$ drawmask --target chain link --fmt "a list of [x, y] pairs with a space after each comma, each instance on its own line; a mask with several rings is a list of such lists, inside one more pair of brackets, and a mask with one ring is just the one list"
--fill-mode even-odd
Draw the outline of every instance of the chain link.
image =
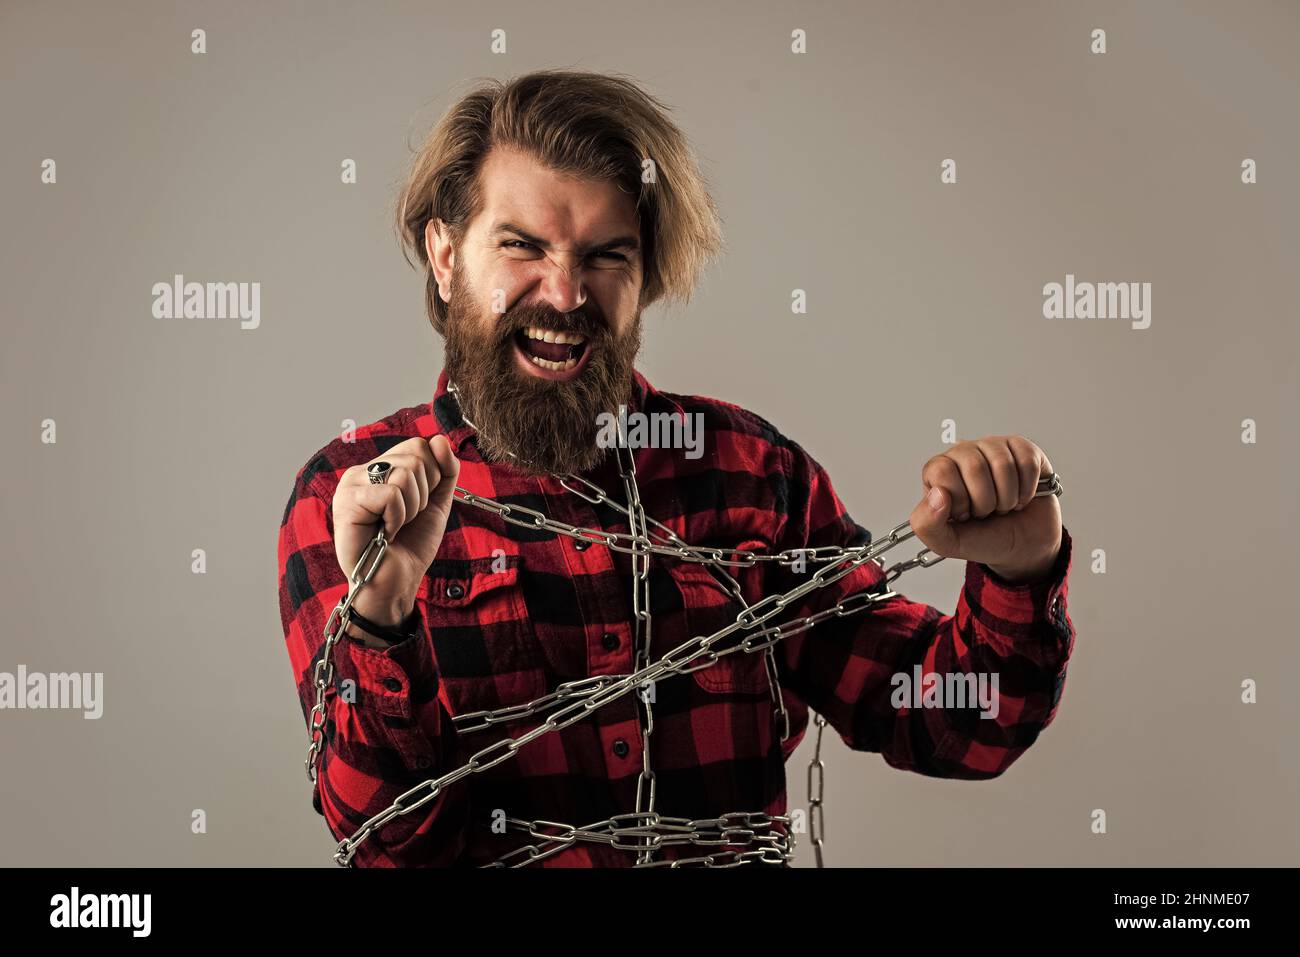
[[[896, 526], [882, 539], [862, 546], [791, 549], [776, 553], [690, 546], [663, 524], [646, 516], [637, 485], [634, 455], [620, 435], [619, 466], [628, 506], [613, 501], [596, 484], [573, 474], [555, 475], [562, 487], [593, 505], [606, 505], [628, 518], [629, 534], [568, 525], [531, 508], [501, 503], [456, 486], [453, 497], [514, 524], [589, 541], [632, 556], [633, 673], [595, 676], [565, 683], [536, 700], [495, 710], [466, 713], [452, 718], [457, 733], [477, 731], [538, 715], [558, 705], [540, 724], [516, 738], [506, 737], [474, 753], [464, 766], [410, 788], [339, 844], [332, 858], [346, 868], [364, 841], [395, 818], [417, 810], [460, 781], [510, 760], [529, 742], [582, 721], [597, 709], [636, 691], [642, 739], [642, 770], [637, 782], [636, 811], [582, 827], [553, 822], [506, 818], [507, 828], [524, 830], [544, 843], [517, 848], [487, 866], [527, 866], [583, 841], [637, 853], [636, 867], [732, 867], [755, 863], [786, 865], [793, 857], [795, 838], [791, 831], [768, 831], [775, 824], [790, 828], [790, 816], [739, 812], [701, 821], [664, 817], [655, 812], [655, 778], [650, 762], [654, 688], [659, 679], [711, 667], [725, 654], [763, 652], [776, 721], [783, 741], [790, 735], [789, 718], [780, 689], [774, 651], [776, 643], [828, 619], [856, 614], [897, 594], [886, 587], [910, 568], [931, 566], [944, 559], [927, 549], [886, 569], [879, 555], [915, 536], [907, 521]], [[743, 607], [735, 621], [710, 635], [693, 637], [652, 663], [649, 659], [651, 633], [649, 559], [654, 554], [704, 564], [720, 588]], [[313, 670], [317, 696], [309, 720], [308, 777], [316, 787], [325, 739], [327, 688], [334, 683], [333, 651], [351, 621], [350, 612], [357, 593], [371, 580], [388, 546], [382, 527], [361, 555], [349, 578], [349, 590], [326, 621], [321, 652]], [[813, 591], [835, 583], [870, 560], [884, 570], [884, 581], [811, 615], [763, 628], [733, 643], [723, 644], [731, 635], [758, 628]], [[763, 561], [792, 566], [811, 561], [823, 565], [810, 579], [787, 592], [749, 604], [726, 567], [751, 567]], [[820, 748], [827, 719], [818, 713], [815, 752], [808, 770], [810, 831], [818, 868], [823, 866], [824, 765]], [[659, 848], [679, 845], [724, 846], [725, 850], [694, 857], [653, 860]], [[1064, 493], [1058, 473], [1039, 480], [1035, 497]]]

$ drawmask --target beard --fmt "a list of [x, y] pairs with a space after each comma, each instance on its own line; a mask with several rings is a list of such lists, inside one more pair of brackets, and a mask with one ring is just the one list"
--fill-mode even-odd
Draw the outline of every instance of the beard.
[[[617, 336], [586, 307], [563, 314], [543, 303], [517, 307], [485, 323], [481, 311], [483, 303], [473, 298], [458, 263], [454, 269], [445, 328], [444, 362], [464, 417], [476, 427], [478, 448], [486, 461], [508, 464], [533, 473], [583, 473], [596, 467], [608, 451], [596, 443], [600, 413], [617, 414], [619, 404], [626, 404], [631, 393], [634, 361], [641, 347], [641, 317], [639, 308], [627, 333]], [[517, 367], [516, 336], [529, 325], [587, 336], [586, 363], [573, 380], [557, 381], [530, 375]]]

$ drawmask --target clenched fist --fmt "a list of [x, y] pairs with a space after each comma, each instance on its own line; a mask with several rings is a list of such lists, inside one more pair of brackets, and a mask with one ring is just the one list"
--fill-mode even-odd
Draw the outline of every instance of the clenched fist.
[[1062, 519], [1057, 495], [1034, 496], [1038, 480], [1053, 475], [1054, 469], [1044, 452], [1030, 440], [1020, 435], [994, 436], [956, 443], [951, 449], [928, 460], [922, 469], [923, 497], [910, 516], [910, 524], [919, 540], [938, 555], [983, 563], [1011, 583], [1027, 583], [1042, 579], [1053, 566], [1062, 542]]
[[[402, 442], [367, 463], [350, 467], [343, 474], [332, 499], [335, 551], [340, 567], [350, 577], [366, 547], [382, 526], [388, 541], [384, 556], [371, 580], [359, 591], [353, 605], [362, 615], [383, 626], [397, 626], [410, 615], [420, 583], [438, 551], [447, 524], [460, 465], [444, 435], [427, 440], [417, 436]], [[370, 463], [383, 461], [393, 466], [385, 483], [372, 485], [366, 472]]]

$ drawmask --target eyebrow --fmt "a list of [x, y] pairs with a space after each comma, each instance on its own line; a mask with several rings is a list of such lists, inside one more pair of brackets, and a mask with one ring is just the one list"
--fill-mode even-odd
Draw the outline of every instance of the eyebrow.
[[[579, 252], [584, 255], [591, 252], [623, 248], [635, 251], [640, 249], [639, 239], [635, 236], [626, 235], [616, 237], [604, 242], [591, 244], [579, 248]], [[550, 243], [529, 233], [517, 225], [509, 222], [501, 222], [494, 225], [489, 235], [495, 236], [505, 233], [512, 234], [525, 241], [533, 244], [544, 250], [548, 250], [552, 247]]]

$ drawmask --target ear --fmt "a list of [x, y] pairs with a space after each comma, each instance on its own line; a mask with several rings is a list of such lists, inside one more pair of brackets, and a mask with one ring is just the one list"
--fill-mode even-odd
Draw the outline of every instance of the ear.
[[425, 251], [439, 289], [439, 293], [444, 302], [450, 302], [450, 288], [455, 262], [455, 251], [451, 241], [450, 227], [435, 217], [430, 219], [425, 228]]

